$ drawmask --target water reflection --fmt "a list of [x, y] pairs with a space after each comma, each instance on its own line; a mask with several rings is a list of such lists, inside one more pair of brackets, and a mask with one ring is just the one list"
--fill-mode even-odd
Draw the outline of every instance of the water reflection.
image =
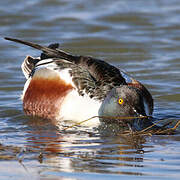
[[[105, 132], [101, 129], [101, 131], [93, 129], [87, 129], [80, 127], [78, 129], [78, 133], [76, 129], [67, 130], [66, 132], [60, 131], [54, 127], [48, 122], [41, 124], [43, 122], [36, 119], [32, 119], [27, 123], [33, 130], [28, 132], [28, 136], [26, 139], [26, 148], [37, 152], [41, 152], [43, 157], [42, 160], [43, 164], [48, 166], [43, 170], [48, 172], [49, 168], [53, 171], [77, 172], [97, 172], [102, 173], [131, 174], [141, 174], [138, 170], [134, 172], [126, 172], [126, 170], [120, 170], [121, 166], [125, 168], [134, 167], [144, 167], [138, 162], [143, 162], [144, 154], [144, 145], [146, 141], [145, 137], [141, 136], [140, 137], [126, 136], [115, 136], [114, 133], [104, 136]], [[112, 167], [116, 167], [117, 169], [115, 172]], [[107, 128], [104, 128], [104, 130], [107, 134]], [[43, 130], [45, 126], [48, 130]]]
[[[97, 1], [49, 0], [23, 1], [8, 0], [0, 2], [0, 17], [1, 37], [6, 36], [14, 37], [32, 41], [45, 45], [59, 41], [62, 49], [74, 54], [89, 55], [106, 60], [119, 66], [127, 71], [134, 77], [142, 82], [151, 92], [155, 101], [155, 109], [153, 115], [155, 119], [175, 120], [180, 118], [179, 114], [180, 100], [179, 72], [180, 67], [179, 58], [179, 20], [180, 2], [176, 0], [172, 1], [165, 0], [139, 1]], [[27, 54], [35, 56], [40, 53], [24, 46], [11, 44], [1, 39], [0, 44], [1, 53], [0, 94], [0, 179], [49, 179], [58, 179], [62, 177], [80, 179], [100, 179], [139, 178], [138, 174], [143, 178], [166, 179], [179, 179], [180, 151], [180, 138], [178, 134], [171, 136], [166, 135], [147, 137], [120, 136], [109, 127], [91, 129], [87, 127], [75, 127], [62, 132], [54, 123], [40, 119], [31, 119], [23, 115], [21, 102], [19, 98], [25, 81], [20, 69], [21, 62]], [[16, 155], [26, 146], [26, 151], [23, 155], [23, 162], [30, 173], [28, 174], [19, 162]], [[125, 176], [116, 176], [124, 173]]]
[[[117, 135], [118, 127], [116, 131], [112, 131], [112, 126], [105, 126], [97, 128], [91, 128], [83, 126], [75, 127], [66, 131], [62, 131], [63, 128], [68, 126], [70, 124], [62, 124], [62, 128], [58, 127], [56, 123], [51, 121], [37, 118], [27, 118], [27, 116], [15, 117], [16, 121], [12, 122], [15, 126], [18, 118], [22, 122], [19, 122], [20, 130], [24, 131], [20, 136], [19, 129], [17, 132], [16, 137], [24, 138], [24, 144], [25, 150], [23, 153], [21, 148], [17, 146], [6, 146], [4, 141], [0, 147], [0, 156], [1, 160], [15, 160], [20, 158], [27, 169], [31, 169], [31, 166], [27, 165], [26, 161], [36, 161], [41, 168], [38, 168], [41, 175], [46, 175], [55, 173], [61, 175], [61, 172], [72, 173], [79, 172], [88, 173], [92, 172], [97, 173], [110, 174], [139, 175], [143, 176], [149, 174], [148, 170], [151, 166], [155, 166], [158, 161], [165, 162], [169, 159], [175, 158], [178, 152], [178, 148], [174, 144], [169, 151], [166, 147], [170, 147], [169, 144], [176, 143], [180, 141], [179, 136], [155, 136], [151, 137], [127, 135]], [[167, 155], [172, 149], [175, 153]], [[8, 133], [13, 130], [7, 130]], [[155, 162], [151, 161], [156, 158]], [[153, 157], [150, 156], [153, 152]]]

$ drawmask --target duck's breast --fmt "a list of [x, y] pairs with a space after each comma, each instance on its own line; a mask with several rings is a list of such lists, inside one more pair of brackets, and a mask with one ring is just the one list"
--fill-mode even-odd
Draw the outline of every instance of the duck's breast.
[[80, 121], [84, 120], [93, 116], [97, 116], [100, 105], [101, 103], [91, 98], [86, 94], [83, 96], [79, 95], [78, 91], [72, 81], [72, 78], [69, 72], [69, 69], [59, 70], [61, 71], [55, 71], [46, 67], [36, 70], [32, 78], [28, 79], [25, 85], [22, 97], [23, 103], [23, 107], [26, 114], [50, 119], [67, 120]]
[[23, 107], [26, 114], [40, 116], [40, 117], [52, 119], [57, 117], [59, 113], [59, 110], [62, 104], [64, 99], [73, 89], [73, 88], [72, 84], [68, 83], [60, 77], [58, 73], [52, 70], [50, 70], [46, 68], [42, 69], [40, 69], [36, 71], [36, 72], [30, 80], [26, 83], [23, 94]]

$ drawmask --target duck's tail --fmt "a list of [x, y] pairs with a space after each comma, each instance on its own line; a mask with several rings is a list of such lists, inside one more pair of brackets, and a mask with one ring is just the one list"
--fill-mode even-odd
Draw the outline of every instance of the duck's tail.
[[[26, 41], [13, 38], [5, 37], [4, 39], [11, 41], [12, 41], [22, 44], [32, 47], [39, 50], [43, 51], [43, 52], [47, 57], [58, 58], [62, 58], [66, 60], [74, 62], [73, 61], [77, 58], [75, 58], [76, 56], [71, 55], [59, 49], [54, 48], [50, 47], [42, 46], [38, 44]], [[60, 45], [56, 44], [56, 48], [57, 47]]]
[[102, 60], [101, 60], [87, 56], [78, 56], [72, 55], [61, 50], [57, 48], [58, 46], [58, 44], [52, 44], [49, 46], [48, 47], [33, 43], [22, 40], [6, 37], [4, 38], [7, 40], [12, 41], [26, 45], [42, 51], [41, 57], [40, 60], [51, 58], [58, 58], [63, 59], [78, 65], [86, 69], [96, 81], [100, 81], [102, 85], [104, 82], [104, 87], [108, 86], [108, 87], [112, 88], [112, 87], [124, 84], [127, 84], [125, 80], [122, 76], [121, 73], [118, 68], [115, 67]]

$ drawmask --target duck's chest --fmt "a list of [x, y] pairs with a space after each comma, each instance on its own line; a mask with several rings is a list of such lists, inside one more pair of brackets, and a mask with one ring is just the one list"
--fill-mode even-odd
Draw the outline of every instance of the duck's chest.
[[[99, 108], [100, 108], [101, 102], [93, 99], [88, 96], [88, 94], [81, 96], [73, 85], [72, 80], [68, 77], [66, 73], [61, 73], [61, 77], [58, 73], [45, 69], [47, 70], [41, 70], [35, 74], [30, 80], [28, 80], [24, 88], [23, 97], [22, 95], [23, 103], [23, 107], [26, 114], [31, 115], [37, 116], [50, 119], [65, 120], [70, 120], [78, 122], [94, 116], [97, 116]], [[92, 121], [88, 123], [95, 123], [95, 121]]]

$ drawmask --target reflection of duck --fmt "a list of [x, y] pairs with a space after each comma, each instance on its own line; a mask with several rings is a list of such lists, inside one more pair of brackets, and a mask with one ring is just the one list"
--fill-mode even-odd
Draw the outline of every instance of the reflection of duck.
[[[88, 172], [92, 172], [93, 170], [100, 173], [105, 172], [123, 174], [128, 172], [132, 173], [130, 168], [143, 166], [142, 162], [144, 161], [144, 145], [142, 145], [146, 143], [146, 137], [142, 136], [114, 136], [112, 130], [107, 136], [103, 136], [104, 133], [102, 132], [91, 130], [84, 127], [80, 127], [78, 131], [59, 132], [50, 128], [46, 128], [49, 130], [45, 130], [40, 131], [39, 122], [34, 118], [33, 130], [28, 132], [26, 148], [32, 150], [28, 153], [37, 152], [41, 152], [43, 157], [42, 156], [43, 167], [46, 167], [41, 169], [41, 173], [46, 173], [50, 168], [50, 171], [54, 171], [75, 172], [79, 171]], [[112, 166], [116, 167], [117, 172], [110, 168]], [[92, 136], [89, 136], [89, 133], [92, 133]], [[30, 123], [32, 126], [32, 119]], [[43, 126], [43, 120], [42, 123]]]
[[153, 100], [151, 95], [147, 89], [139, 82], [129, 77], [130, 81], [128, 82], [122, 72], [115, 67], [101, 60], [90, 57], [78, 56], [74, 56], [64, 52], [58, 48], [58, 44], [52, 44], [48, 47], [41, 46], [33, 43], [10, 38], [5, 38], [5, 39], [24, 44], [43, 51], [43, 52], [39, 58], [34, 58], [30, 56], [26, 57], [22, 65], [22, 71], [27, 79], [22, 96], [24, 110], [29, 115], [34, 115], [51, 119], [60, 119], [83, 120], [96, 115], [103, 116], [111, 116], [115, 117], [120, 116], [132, 116], [151, 115], [153, 110]]

